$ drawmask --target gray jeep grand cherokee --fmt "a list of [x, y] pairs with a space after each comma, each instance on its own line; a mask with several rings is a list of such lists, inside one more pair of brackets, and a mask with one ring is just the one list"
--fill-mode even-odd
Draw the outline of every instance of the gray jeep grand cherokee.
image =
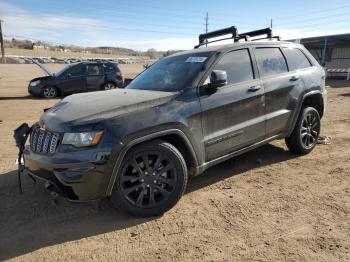
[[[69, 199], [78, 201], [93, 200], [108, 197], [120, 208], [131, 214], [139, 216], [150, 216], [159, 215], [173, 207], [185, 192], [188, 176], [201, 174], [209, 167], [278, 138], [284, 138], [289, 149], [297, 154], [308, 154], [315, 147], [320, 131], [320, 120], [324, 114], [326, 102], [325, 71], [302, 45], [281, 41], [272, 37], [270, 29], [259, 30], [238, 35], [235, 26], [199, 36], [200, 46], [210, 43], [208, 39], [231, 33], [234, 44], [198, 48], [175, 54], [160, 60], [141, 73], [124, 89], [73, 95], [65, 98], [44, 113], [39, 122], [31, 126], [30, 143], [23, 152], [26, 171], [33, 176], [42, 178], [55, 186]], [[265, 40], [255, 41], [248, 38], [266, 34]]]

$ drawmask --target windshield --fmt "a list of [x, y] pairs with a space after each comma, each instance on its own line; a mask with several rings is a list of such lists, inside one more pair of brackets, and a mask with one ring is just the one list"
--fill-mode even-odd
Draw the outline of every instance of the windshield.
[[135, 78], [126, 88], [131, 89], [153, 90], [158, 91], [172, 92], [181, 90], [190, 85], [198, 74], [204, 67], [208, 60], [211, 53], [208, 52], [204, 53], [187, 54], [169, 57], [161, 59]]
[[61, 70], [54, 74], [57, 76], [61, 76], [64, 72], [65, 73], [66, 70], [71, 67], [71, 65], [68, 65], [64, 66]]

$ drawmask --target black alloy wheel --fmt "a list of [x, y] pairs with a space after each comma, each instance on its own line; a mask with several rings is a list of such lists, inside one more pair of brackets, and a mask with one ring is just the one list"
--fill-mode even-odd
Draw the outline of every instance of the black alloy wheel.
[[294, 129], [290, 136], [285, 139], [288, 148], [293, 152], [299, 154], [306, 154], [312, 151], [316, 145], [318, 138], [320, 134], [320, 130], [321, 126], [319, 113], [315, 108], [311, 107], [307, 107], [302, 110], [295, 125]]
[[185, 190], [187, 182], [187, 170], [185, 161], [179, 151], [172, 145], [166, 142], [160, 140], [156, 140], [136, 147], [128, 152], [123, 163], [114, 186], [113, 193], [111, 199], [115, 204], [125, 211], [133, 215], [147, 217], [161, 214], [173, 207], [183, 194]]

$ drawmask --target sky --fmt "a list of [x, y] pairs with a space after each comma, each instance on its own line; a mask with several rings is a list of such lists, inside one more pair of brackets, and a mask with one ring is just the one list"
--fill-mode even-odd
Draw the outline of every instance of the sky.
[[27, 39], [32, 41], [41, 40], [54, 44], [69, 44], [87, 47], [106, 46], [123, 47], [142, 51], [152, 48], [159, 50], [169, 50], [190, 49], [198, 43], [198, 35], [205, 32], [205, 16], [208, 11], [209, 22], [208, 29], [210, 31], [235, 25], [240, 33], [247, 31], [269, 27], [271, 19], [273, 23], [273, 33], [280, 36], [284, 39], [293, 39], [330, 34], [350, 33], [350, 0], [295, 0], [291, 1], [271, 0], [260, 1], [256, 0], [217, 0], [213, 1], [205, 0], [178, 0], [174, 1], [154, 0], [93, 0], [62, 0], [58, 1], [38, 0], [0, 0], [0, 17], [5, 38]]

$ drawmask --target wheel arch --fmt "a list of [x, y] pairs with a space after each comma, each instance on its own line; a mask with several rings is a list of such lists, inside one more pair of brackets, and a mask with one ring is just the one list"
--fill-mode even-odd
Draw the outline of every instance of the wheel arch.
[[189, 174], [192, 175], [197, 175], [198, 160], [197, 156], [193, 147], [189, 139], [184, 132], [178, 129], [171, 129], [167, 130], [161, 131], [144, 136], [136, 138], [124, 145], [122, 142], [118, 144], [123, 145], [122, 149], [119, 151], [118, 156], [115, 162], [112, 172], [108, 185], [106, 195], [109, 196], [112, 194], [113, 189], [118, 172], [124, 158], [128, 151], [135, 147], [154, 140], [163, 140], [171, 144], [177, 148], [183, 156], [185, 160]]
[[314, 107], [318, 112], [320, 116], [320, 118], [322, 118], [324, 111], [324, 102], [322, 92], [318, 90], [314, 90], [303, 95], [301, 101], [297, 106], [295, 112], [295, 113], [292, 119], [292, 123], [285, 137], [286, 137], [290, 136], [293, 131], [296, 124], [298, 118], [303, 108], [310, 106], [310, 107]]
[[323, 97], [321, 92], [317, 92], [315, 93], [311, 93], [304, 96], [302, 103], [302, 108], [310, 106], [311, 107], [315, 108], [318, 112], [320, 116], [320, 118], [322, 118], [324, 111], [324, 102]]
[[113, 84], [117, 87], [118, 86], [116, 82], [112, 80], [109, 79], [105, 81], [100, 85], [99, 89], [100, 88], [102, 90], [105, 84], [106, 85], [108, 83], [112, 83]]
[[53, 85], [57, 90], [58, 94], [57, 95], [58, 97], [63, 95], [64, 93], [64, 92], [59, 86], [55, 85]]

